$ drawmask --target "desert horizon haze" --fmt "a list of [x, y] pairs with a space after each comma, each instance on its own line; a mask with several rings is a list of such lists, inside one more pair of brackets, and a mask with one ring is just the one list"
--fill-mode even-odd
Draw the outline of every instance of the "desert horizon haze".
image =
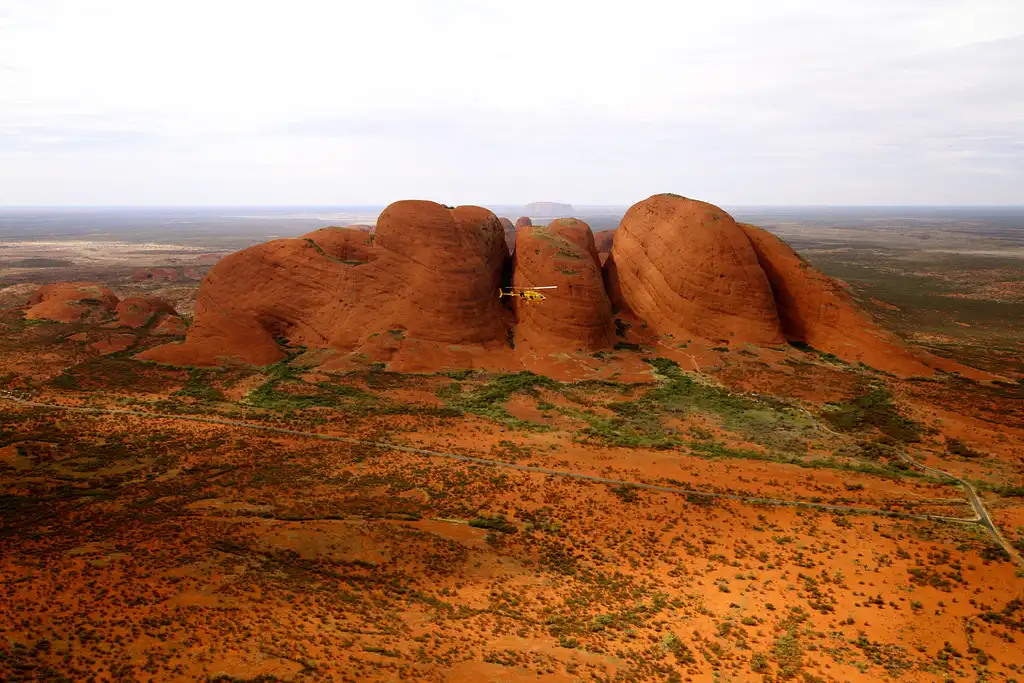
[[453, 204], [523, 203], [545, 197], [577, 204], [631, 204], [659, 189], [715, 198], [719, 204], [1021, 204], [1024, 175], [1024, 13], [1018, 0], [876, 0], [851, 4], [798, 1], [703, 3], [639, 0], [614, 12], [586, 11], [576, 2], [481, 3], [462, 0], [298, 3], [183, 0], [175, 3], [45, 1], [0, 3], [0, 204], [382, 204], [406, 197], [438, 198]]

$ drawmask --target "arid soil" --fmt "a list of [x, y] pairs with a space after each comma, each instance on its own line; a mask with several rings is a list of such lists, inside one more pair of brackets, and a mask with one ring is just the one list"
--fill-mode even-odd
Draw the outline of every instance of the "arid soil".
[[[188, 317], [171, 316], [155, 296], [181, 313], [192, 309], [160, 293], [171, 286], [194, 300], [199, 281], [164, 279], [157, 259], [147, 264], [111, 261], [109, 277], [92, 279], [118, 299], [82, 297], [87, 312], [64, 323], [28, 315], [38, 281], [0, 305], [0, 680], [443, 681], [905, 681], [1018, 680], [1024, 677], [1024, 569], [978, 517], [963, 486], [916, 463], [965, 479], [1011, 551], [1024, 551], [1024, 383], [1010, 371], [990, 380], [955, 372], [904, 377], [809, 346], [726, 344], [657, 334], [633, 315], [611, 314], [610, 349], [531, 347], [532, 367], [417, 371], [276, 338], [280, 360], [263, 367], [235, 361], [207, 368], [155, 364], [136, 357], [185, 334]], [[363, 262], [366, 236], [333, 230], [311, 239], [332, 258]], [[555, 228], [541, 247], [594, 264], [596, 245]], [[557, 333], [574, 325], [575, 303], [549, 323], [530, 323]], [[158, 276], [133, 280], [133, 269], [145, 266]], [[503, 225], [495, 225], [495, 243], [504, 250]], [[61, 406], [123, 412], [74, 412]]]
[[[1016, 642], [1023, 635], [1022, 574], [977, 523], [922, 520], [925, 516], [973, 518], [962, 489], [899, 464], [891, 447], [977, 482], [1003, 534], [1024, 548], [1022, 416], [1018, 388], [963, 379], [905, 382], [808, 353], [802, 363], [769, 364], [737, 352], [703, 355], [699, 373], [683, 373], [653, 347], [620, 350], [607, 364], [636, 362], [648, 368], [642, 381], [557, 382], [535, 374], [396, 374], [371, 366], [345, 373], [306, 372], [296, 351], [272, 368], [174, 369], [140, 363], [123, 354], [100, 356], [9, 310], [3, 316], [5, 385], [34, 401], [232, 420], [420, 448], [563, 473], [546, 474], [378, 448], [173, 419], [67, 413], [4, 402], [0, 452], [2, 574], [0, 672], [4, 679], [225, 680], [623, 681], [700, 680], [915, 680], [1014, 679], [1024, 661]], [[774, 500], [757, 503], [658, 492], [573, 478], [569, 474]], [[763, 394], [782, 382], [798, 382], [806, 390], [788, 403]], [[34, 367], [20, 358], [43, 353], [50, 361]], [[822, 504], [858, 508], [859, 514], [813, 507]]]

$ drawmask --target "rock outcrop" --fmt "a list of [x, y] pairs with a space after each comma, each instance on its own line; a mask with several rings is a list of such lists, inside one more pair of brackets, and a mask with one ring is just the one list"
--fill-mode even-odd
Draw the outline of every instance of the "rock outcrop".
[[[929, 374], [936, 367], [977, 377], [969, 368], [906, 349], [895, 336], [876, 327], [840, 284], [812, 268], [781, 240], [758, 228], [739, 224], [717, 206], [664, 193], [631, 206], [617, 230], [593, 234], [586, 222], [559, 218], [547, 226], [533, 226], [527, 217], [513, 224], [478, 206], [451, 208], [428, 201], [399, 201], [384, 209], [372, 234], [357, 228], [324, 228], [293, 239], [278, 239], [224, 257], [209, 271], [201, 286], [185, 341], [148, 349], [139, 358], [181, 365], [213, 365], [236, 360], [263, 366], [286, 358], [285, 345], [310, 348], [327, 369], [364, 361], [385, 362], [395, 371], [431, 371], [446, 368], [532, 369], [543, 372], [583, 366], [593, 351], [615, 347], [614, 311], [631, 324], [638, 343], [657, 343], [658, 337], [693, 338], [715, 346], [747, 344], [769, 346], [798, 341], [850, 361], [901, 374]], [[109, 290], [81, 283], [39, 289], [28, 316], [77, 320], [89, 315], [108, 321], [117, 306], [115, 321], [104, 326], [144, 328], [155, 334], [182, 334], [186, 327], [169, 306], [134, 298], [119, 303]], [[509, 282], [515, 287], [556, 286], [541, 304], [498, 298], [498, 289]]]
[[131, 280], [134, 282], [159, 281], [164, 282], [177, 282], [189, 280], [197, 280], [202, 279], [204, 268], [198, 267], [186, 267], [182, 268], [170, 267], [158, 267], [154, 268], [138, 268], [132, 271]]
[[400, 327], [407, 329], [410, 336], [443, 344], [476, 344], [505, 346], [507, 337], [504, 310], [497, 297], [507, 253], [502, 226], [494, 214], [480, 207], [464, 206], [450, 210], [439, 204], [425, 201], [400, 201], [389, 206], [378, 220], [375, 245], [385, 251], [380, 267], [395, 280], [395, 289], [389, 293], [391, 328]]
[[305, 234], [299, 238], [310, 242], [327, 256], [333, 259], [356, 264], [368, 262], [371, 258], [373, 239], [366, 231], [352, 227], [346, 228], [328, 227]]
[[583, 350], [588, 352], [611, 347], [614, 343], [614, 329], [610, 303], [603, 285], [601, 268], [592, 232], [586, 223], [571, 218], [557, 220], [545, 227], [525, 227], [518, 234], [513, 269], [513, 285], [519, 289], [534, 286], [558, 286], [556, 290], [544, 291], [547, 298], [542, 304], [513, 300], [516, 313], [515, 341], [517, 352], [542, 354]]
[[615, 229], [600, 231], [594, 235], [595, 244], [602, 266], [607, 262], [613, 243]]
[[508, 251], [510, 254], [515, 250], [516, 226], [507, 217], [501, 217], [499, 220], [502, 226], [504, 232], [504, 236]]
[[170, 304], [158, 298], [142, 296], [130, 296], [121, 300], [117, 305], [114, 312], [116, 318], [110, 326], [121, 327], [142, 328], [152, 323], [157, 324], [170, 317], [177, 318], [178, 314]]
[[599, 254], [610, 252], [613, 244], [615, 229], [610, 230], [605, 230], [594, 234], [595, 246]]
[[97, 322], [109, 317], [119, 302], [118, 298], [109, 288], [95, 283], [69, 282], [41, 286], [28, 300], [25, 318], [31, 320], [51, 320], [59, 322]]
[[763, 229], [747, 224], [739, 224], [752, 244], [759, 263], [770, 283], [784, 334], [788, 341], [804, 343], [850, 362], [863, 362], [871, 367], [899, 374], [932, 374], [927, 365], [910, 353], [895, 336], [878, 328], [857, 305], [847, 291], [836, 281], [826, 276], [808, 263], [781, 239]]
[[146, 280], [174, 282], [184, 279], [183, 273], [180, 269], [168, 267], [159, 267], [155, 268], [138, 268], [132, 271], [131, 280], [135, 282], [148, 281]]
[[771, 345], [783, 342], [784, 338], [769, 282], [745, 233], [727, 213], [714, 205], [669, 194], [660, 194], [634, 205], [625, 215], [615, 236], [610, 256], [605, 266], [609, 291], [617, 307], [628, 310], [644, 321], [659, 334], [670, 334], [676, 337], [697, 336], [718, 343], [745, 343]]
[[[142, 353], [141, 358], [183, 365], [214, 365], [231, 358], [263, 366], [286, 357], [279, 341], [310, 347], [364, 353], [373, 360], [402, 361], [404, 367], [414, 367], [419, 357], [427, 364], [443, 364], [445, 353], [460, 345], [507, 349], [507, 314], [496, 296], [507, 256], [502, 226], [492, 213], [479, 207], [449, 208], [427, 201], [404, 201], [391, 204], [380, 216], [373, 239], [360, 230], [329, 228], [294, 239], [282, 239], [251, 247], [221, 259], [205, 278], [196, 301], [194, 321], [183, 344], [169, 344]], [[403, 357], [403, 350], [415, 348]]]

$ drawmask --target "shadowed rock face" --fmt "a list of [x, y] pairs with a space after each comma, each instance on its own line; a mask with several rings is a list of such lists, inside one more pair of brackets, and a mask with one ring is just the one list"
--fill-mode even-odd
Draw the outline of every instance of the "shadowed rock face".
[[[507, 254], [502, 227], [492, 212], [476, 207], [447, 208], [434, 202], [404, 201], [390, 205], [380, 217], [374, 237], [356, 229], [326, 228], [296, 239], [275, 240], [226, 256], [211, 270], [201, 286], [195, 309], [195, 320], [183, 344], [170, 344], [141, 353], [140, 358], [180, 364], [213, 365], [231, 357], [261, 366], [286, 357], [277, 340], [283, 338], [296, 345], [351, 351], [372, 348], [374, 359], [391, 360], [405, 338], [437, 347], [462, 344], [507, 347], [506, 314], [496, 296]], [[394, 343], [381, 344], [380, 336]]]
[[559, 219], [545, 227], [525, 227], [517, 235], [517, 248], [514, 259], [514, 286], [520, 288], [535, 286], [558, 286], [556, 290], [544, 291], [548, 299], [538, 305], [515, 300], [517, 325], [515, 335], [517, 351], [543, 353], [574, 352], [578, 350], [592, 351], [612, 347], [614, 336], [610, 302], [603, 286], [601, 268], [590, 227], [586, 223], [573, 219]]
[[169, 303], [158, 298], [142, 296], [129, 296], [119, 302], [115, 310], [115, 325], [121, 327], [141, 328], [154, 321], [158, 323], [169, 317], [177, 318], [178, 314]]
[[510, 254], [515, 250], [516, 228], [509, 218], [501, 217], [499, 220], [502, 226], [508, 251]]
[[30, 298], [25, 316], [28, 320], [52, 320], [60, 322], [96, 321], [109, 317], [120, 301], [109, 288], [94, 283], [80, 282], [69, 282], [41, 286]]
[[863, 362], [876, 368], [901, 374], [930, 374], [928, 367], [905, 348], [895, 336], [878, 328], [838, 283], [814, 268], [778, 237], [760, 228], [746, 224], [739, 224], [750, 240], [759, 262], [771, 285], [784, 334], [789, 341], [802, 342], [851, 362]]
[[598, 254], [605, 254], [610, 252], [613, 245], [615, 230], [613, 229], [599, 232], [594, 235], [595, 244]]
[[610, 256], [606, 264], [606, 277], [613, 302], [644, 320], [658, 333], [679, 336], [694, 335], [718, 342], [770, 345], [784, 341], [770, 286], [745, 233], [727, 213], [714, 205], [662, 193], [630, 207], [616, 232]]

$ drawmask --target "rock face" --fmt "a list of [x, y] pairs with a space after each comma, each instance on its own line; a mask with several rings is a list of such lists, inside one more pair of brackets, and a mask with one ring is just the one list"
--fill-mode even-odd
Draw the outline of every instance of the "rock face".
[[356, 228], [351, 228], [328, 227], [305, 234], [300, 238], [308, 241], [321, 250], [324, 254], [333, 259], [356, 264], [368, 262], [371, 258], [373, 240], [366, 231]]
[[30, 320], [52, 320], [60, 322], [98, 321], [108, 318], [120, 301], [107, 287], [93, 283], [76, 282], [78, 283], [59, 283], [40, 287], [29, 299], [25, 317]]
[[778, 237], [760, 228], [746, 224], [740, 224], [750, 241], [773, 290], [776, 306], [786, 339], [793, 342], [801, 342], [850, 362], [862, 362], [875, 368], [900, 374], [932, 374], [927, 366], [906, 349], [895, 336], [878, 328], [838, 283], [814, 268]]
[[184, 336], [187, 332], [188, 327], [183, 319], [178, 316], [167, 316], [162, 318], [150, 329], [150, 333], [154, 335], [167, 336]]
[[502, 226], [508, 251], [510, 254], [514, 251], [516, 235], [516, 226], [507, 217], [501, 217], [499, 220]]
[[605, 267], [609, 292], [618, 308], [630, 310], [658, 333], [682, 337], [694, 335], [720, 343], [746, 343], [771, 345], [783, 342], [784, 338], [769, 282], [745, 233], [728, 214], [716, 206], [674, 195], [664, 194], [654, 196], [631, 207], [622, 220]]
[[595, 243], [602, 266], [607, 262], [613, 243], [615, 229], [600, 231], [594, 235]]
[[516, 316], [515, 341], [517, 352], [547, 353], [589, 351], [612, 347], [614, 343], [614, 330], [610, 302], [603, 285], [601, 268], [591, 229], [586, 223], [571, 218], [557, 220], [545, 227], [526, 227], [517, 234], [517, 248], [514, 259], [513, 285], [519, 289], [534, 286], [558, 286], [557, 290], [544, 291], [548, 299], [540, 304], [514, 300]]
[[502, 226], [494, 214], [480, 207], [465, 206], [450, 210], [439, 204], [423, 201], [401, 201], [390, 205], [378, 219], [375, 246], [385, 250], [381, 266], [396, 282], [396, 289], [389, 292], [392, 326], [408, 328], [410, 336], [445, 344], [506, 345], [506, 325], [503, 307], [497, 297], [507, 253]]
[[252, 247], [223, 258], [208, 274], [197, 297], [194, 322], [184, 343], [165, 345], [140, 354], [141, 358], [186, 365], [214, 365], [230, 357], [262, 366], [286, 357], [278, 342], [283, 338], [296, 345], [365, 353], [374, 360], [399, 361], [408, 346], [427, 364], [443, 364], [441, 357], [455, 345], [474, 345], [484, 348], [507, 348], [506, 312], [496, 296], [508, 254], [500, 221], [489, 211], [476, 207], [449, 208], [427, 201], [403, 201], [392, 204], [381, 214], [373, 238], [360, 230], [329, 228], [294, 239], [280, 239]]
[[[146, 350], [138, 358], [181, 365], [216, 365], [232, 359], [263, 366], [285, 358], [284, 343], [314, 350], [326, 369], [359, 361], [387, 362], [393, 371], [433, 371], [444, 368], [547, 369], [564, 362], [578, 368], [593, 351], [615, 347], [614, 309], [618, 308], [643, 335], [636, 340], [653, 344], [663, 335], [720, 344], [779, 345], [789, 340], [899, 374], [929, 374], [933, 367], [975, 374], [949, 361], [909, 353], [896, 338], [876, 327], [840, 285], [809, 266], [781, 240], [753, 226], [739, 225], [719, 207], [674, 195], [656, 195], [631, 207], [616, 230], [593, 234], [588, 224], [569, 218], [536, 227], [525, 217], [513, 225], [483, 208], [466, 206], [453, 209], [428, 201], [400, 201], [384, 209], [372, 234], [357, 228], [324, 228], [293, 239], [277, 239], [221, 258], [201, 285], [185, 340]], [[41, 288], [34, 296], [28, 316], [78, 320], [89, 315], [114, 322], [102, 326], [144, 328], [155, 334], [183, 334], [186, 326], [169, 305], [134, 296], [119, 303], [109, 290], [83, 282]], [[498, 289], [509, 281], [516, 287], [556, 286], [541, 304], [498, 298]], [[509, 227], [515, 232], [513, 258], [509, 258]], [[602, 269], [602, 249], [611, 250]]]
[[141, 296], [130, 296], [120, 301], [115, 308], [115, 319], [113, 326], [121, 327], [142, 328], [154, 321], [158, 324], [167, 318], [177, 318], [178, 314], [170, 304], [158, 298]]

